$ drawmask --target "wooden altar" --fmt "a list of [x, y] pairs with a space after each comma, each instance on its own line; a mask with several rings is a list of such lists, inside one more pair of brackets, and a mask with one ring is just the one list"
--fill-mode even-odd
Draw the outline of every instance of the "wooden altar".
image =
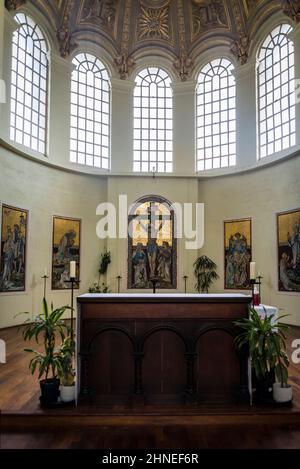
[[134, 404], [217, 403], [249, 402], [248, 383], [248, 351], [237, 352], [233, 342], [237, 331], [232, 321], [248, 316], [248, 306], [251, 300], [250, 296], [238, 294], [86, 294], [78, 297], [77, 344], [77, 383], [79, 399], [87, 398], [90, 403], [103, 404]]

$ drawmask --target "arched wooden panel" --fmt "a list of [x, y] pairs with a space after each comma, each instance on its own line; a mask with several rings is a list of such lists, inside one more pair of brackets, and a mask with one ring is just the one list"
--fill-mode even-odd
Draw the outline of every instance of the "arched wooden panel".
[[91, 352], [88, 365], [90, 388], [99, 397], [110, 396], [113, 401], [113, 396], [122, 396], [125, 400], [132, 395], [134, 388], [134, 369], [133, 346], [129, 339], [123, 332], [115, 330], [107, 330], [96, 336], [93, 341], [90, 352]]
[[146, 339], [144, 347], [144, 356], [142, 366], [142, 383], [145, 395], [148, 402], [181, 401], [184, 395], [186, 383], [186, 370], [185, 345], [182, 339], [175, 332], [168, 330], [158, 330], [152, 334]]
[[213, 329], [206, 332], [198, 339], [196, 347], [197, 357], [195, 365], [195, 377], [197, 394], [200, 402], [231, 402], [234, 398], [239, 389], [240, 379], [240, 367], [234, 343], [234, 338], [226, 331], [219, 329]]

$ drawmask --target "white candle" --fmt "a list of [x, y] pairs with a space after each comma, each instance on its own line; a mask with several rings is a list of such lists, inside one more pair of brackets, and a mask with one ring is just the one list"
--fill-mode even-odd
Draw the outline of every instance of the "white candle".
[[250, 278], [251, 280], [255, 280], [256, 278], [256, 262], [250, 262]]
[[70, 264], [70, 278], [76, 278], [76, 261], [71, 261]]

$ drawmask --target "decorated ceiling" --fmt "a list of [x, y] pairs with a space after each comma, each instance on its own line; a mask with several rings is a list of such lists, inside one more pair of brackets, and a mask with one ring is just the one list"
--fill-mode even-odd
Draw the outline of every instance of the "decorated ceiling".
[[17, 10], [25, 3], [34, 5], [44, 16], [55, 32], [61, 56], [66, 57], [76, 48], [81, 41], [89, 41], [98, 44], [110, 54], [120, 78], [126, 79], [135, 63], [136, 58], [144, 54], [148, 55], [160, 53], [172, 58], [174, 69], [182, 81], [187, 80], [192, 70], [196, 57], [204, 51], [217, 45], [228, 47], [242, 64], [246, 64], [251, 44], [256, 32], [263, 22], [276, 12], [282, 11], [295, 22], [300, 22], [300, 0], [6, 0], [6, 7], [10, 10]]

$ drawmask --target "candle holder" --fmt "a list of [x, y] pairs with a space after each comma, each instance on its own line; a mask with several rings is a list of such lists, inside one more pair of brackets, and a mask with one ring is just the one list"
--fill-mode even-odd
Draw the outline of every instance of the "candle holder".
[[46, 293], [47, 279], [50, 277], [48, 276], [45, 274], [45, 275], [40, 278], [42, 278], [44, 282], [43, 281], [44, 285], [44, 294], [43, 298], [47, 299], [46, 298]]
[[[252, 305], [255, 306], [259, 305], [261, 302], [261, 289], [262, 281], [260, 281], [264, 278], [260, 275], [254, 279], [250, 279], [251, 288], [252, 292]], [[254, 291], [255, 289], [255, 285], [258, 285], [258, 305], [256, 295]]]
[[116, 277], [118, 283], [117, 292], [120, 293], [120, 284], [122, 277], [123, 276], [119, 275]]
[[184, 292], [186, 295], [187, 291], [187, 282], [188, 276], [186, 275], [183, 276], [184, 282]]
[[80, 280], [75, 279], [77, 278], [70, 277], [70, 280], [67, 280], [64, 282], [71, 285], [71, 339], [73, 342], [74, 336], [74, 329], [73, 325], [74, 315], [74, 285], [79, 285], [80, 281]]
[[156, 287], [157, 283], [159, 280], [159, 278], [153, 277], [151, 278], [150, 279], [150, 280], [152, 284], [153, 290], [153, 294], [157, 293], [156, 292]]

